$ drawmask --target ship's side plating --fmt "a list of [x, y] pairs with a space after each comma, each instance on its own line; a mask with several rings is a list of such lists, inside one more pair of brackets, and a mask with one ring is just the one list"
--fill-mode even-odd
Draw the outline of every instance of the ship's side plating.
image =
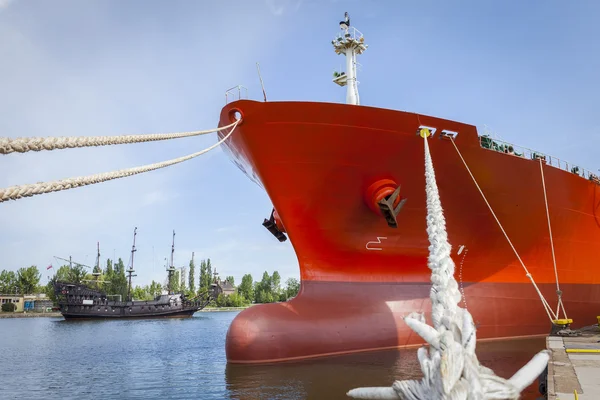
[[[480, 339], [547, 333], [550, 324], [541, 302], [449, 139], [440, 135], [443, 130], [457, 133], [455, 142], [519, 254], [551, 304], [556, 304], [556, 288], [539, 161], [483, 149], [474, 126], [426, 116], [370, 107], [323, 103], [239, 101], [229, 104], [221, 111], [220, 126], [228, 124], [239, 114], [243, 120], [225, 145], [232, 158], [251, 178], [260, 182], [273, 202], [278, 230], [288, 235], [299, 261], [302, 284], [300, 295], [288, 303], [261, 305], [243, 311], [233, 322], [227, 336], [227, 354], [229, 362], [265, 362], [414, 344], [418, 341], [405, 326], [401, 317], [412, 310], [429, 310], [429, 271], [426, 265], [427, 248], [422, 140], [415, 134], [420, 126], [436, 127], [436, 133], [429, 141], [457, 269], [457, 279], [465, 292], [467, 305], [478, 325]], [[575, 174], [545, 164], [544, 173], [560, 284], [569, 317], [585, 325], [585, 309], [600, 306], [600, 270], [597, 264], [600, 239], [600, 186]], [[392, 207], [404, 201], [396, 217], [397, 226], [392, 228], [377, 206], [378, 194], [395, 192], [399, 195]]]
[[[304, 102], [266, 102], [236, 101], [221, 111], [220, 126], [226, 125], [241, 117], [242, 121], [225, 145], [232, 159], [248, 176], [266, 190], [274, 207], [262, 224], [281, 242], [289, 237], [298, 258], [302, 283], [299, 295], [287, 303], [257, 305], [241, 312], [228, 330], [226, 349], [228, 361], [239, 363], [270, 362], [410, 345], [421, 342], [403, 322], [402, 317], [412, 311], [429, 311], [430, 272], [427, 267], [428, 244], [427, 240], [423, 141], [416, 134], [421, 126], [435, 129], [430, 145], [450, 241], [454, 246], [457, 279], [464, 294], [463, 300], [478, 326], [478, 338], [494, 338], [547, 333], [550, 324], [541, 301], [470, 176], [448, 135], [454, 135], [456, 144], [515, 247], [544, 294], [554, 305], [558, 297], [539, 160], [483, 149], [474, 126], [416, 114], [359, 106], [356, 56], [368, 49], [362, 33], [351, 25], [348, 12], [340, 23], [341, 31], [331, 43], [335, 52], [346, 57], [346, 72], [335, 72], [333, 82], [347, 88], [346, 105]], [[593, 323], [586, 311], [600, 306], [600, 271], [598, 267], [600, 236], [600, 186], [568, 171], [542, 165], [560, 285], [568, 315], [580, 324]]]

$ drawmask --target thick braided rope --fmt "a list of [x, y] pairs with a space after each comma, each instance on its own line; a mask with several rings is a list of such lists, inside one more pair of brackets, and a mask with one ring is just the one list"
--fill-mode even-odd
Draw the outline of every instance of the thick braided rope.
[[173, 133], [142, 134], [134, 135], [104, 136], [98, 136], [58, 137], [32, 137], [12, 138], [0, 137], [0, 154], [8, 154], [14, 152], [24, 153], [31, 151], [54, 150], [58, 149], [101, 146], [136, 143], [165, 140], [196, 136], [231, 128], [236, 122], [229, 125], [214, 129], [197, 131]]
[[71, 178], [55, 181], [13, 186], [6, 188], [0, 190], [0, 202], [3, 202], [41, 194], [65, 190], [74, 188], [103, 182], [147, 172], [166, 167], [183, 162], [201, 155], [215, 148], [225, 141], [234, 131], [237, 125], [242, 120], [239, 120], [234, 123], [230, 132], [219, 141], [213, 145], [201, 151], [185, 156], [170, 160], [138, 167], [103, 173], [80, 177]]
[[391, 387], [356, 388], [348, 392], [348, 396], [361, 399], [444, 400], [517, 400], [521, 391], [531, 384], [544, 369], [549, 359], [547, 351], [542, 351], [508, 380], [496, 376], [493, 371], [480, 364], [475, 353], [476, 339], [476, 330], [470, 313], [465, 309], [457, 307], [461, 297], [454, 275], [454, 263], [450, 256], [450, 245], [448, 241], [443, 212], [435, 179], [435, 175], [427, 141], [428, 132], [421, 135], [425, 138], [425, 157], [427, 208], [427, 231], [430, 243], [428, 265], [432, 272], [431, 276], [432, 284], [431, 294], [433, 327], [426, 324], [424, 315], [415, 312], [404, 318], [406, 324], [429, 344], [429, 349], [423, 347], [419, 349], [417, 354], [424, 377], [420, 380], [395, 381]]

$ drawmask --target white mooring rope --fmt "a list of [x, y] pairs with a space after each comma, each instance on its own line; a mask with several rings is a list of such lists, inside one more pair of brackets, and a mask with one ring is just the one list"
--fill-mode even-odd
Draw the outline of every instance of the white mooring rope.
[[559, 310], [562, 309], [565, 319], [568, 319], [562, 300], [562, 291], [560, 290], [555, 252], [549, 212], [549, 208], [543, 168], [542, 160], [543, 159], [539, 158], [540, 170], [541, 172], [542, 184], [544, 195], [545, 206], [548, 225], [549, 234], [551, 247], [554, 270], [557, 290], [556, 291], [558, 299], [557, 309], [555, 314], [558, 319], [559, 315]]
[[466, 309], [458, 307], [461, 297], [454, 275], [455, 264], [450, 256], [451, 247], [448, 241], [443, 212], [435, 179], [435, 175], [427, 141], [429, 130], [423, 130], [422, 134], [425, 145], [425, 167], [427, 202], [427, 231], [430, 243], [428, 265], [432, 272], [431, 276], [432, 286], [430, 294], [432, 306], [432, 326], [427, 325], [423, 314], [414, 312], [404, 318], [406, 324], [429, 344], [429, 350], [425, 347], [420, 348], [417, 354], [424, 377], [420, 380], [395, 381], [391, 387], [357, 388], [347, 392], [348, 397], [364, 399], [445, 400], [515, 400], [519, 398], [520, 392], [532, 383], [546, 367], [549, 357], [548, 351], [544, 350], [539, 353], [508, 380], [495, 375], [492, 370], [481, 365], [475, 353], [476, 341], [476, 331], [472, 317]]
[[528, 277], [537, 293], [549, 318], [551, 323], [558, 318], [536, 284], [531, 273], [528, 270], [513, 244], [493, 210], [487, 199], [468, 166], [457, 146], [452, 138], [449, 138], [453, 145], [474, 183], [481, 195], [508, 242], [525, 272], [526, 277]]
[[6, 188], [0, 190], [0, 202], [19, 199], [25, 197], [29, 197], [40, 194], [54, 192], [94, 184], [138, 174], [170, 166], [199, 156], [215, 148], [225, 141], [234, 131], [241, 119], [228, 126], [232, 126], [231, 131], [219, 141], [211, 146], [201, 151], [185, 156], [170, 160], [138, 167], [103, 173], [80, 177], [71, 178], [55, 181], [13, 186]]
[[52, 150], [69, 148], [88, 147], [137, 143], [155, 141], [197, 136], [206, 134], [230, 128], [237, 122], [215, 129], [186, 132], [130, 135], [108, 136], [101, 136], [57, 137], [28, 137], [12, 138], [0, 137], [0, 154], [8, 154], [14, 152], [18, 152], [23, 153], [31, 151]]

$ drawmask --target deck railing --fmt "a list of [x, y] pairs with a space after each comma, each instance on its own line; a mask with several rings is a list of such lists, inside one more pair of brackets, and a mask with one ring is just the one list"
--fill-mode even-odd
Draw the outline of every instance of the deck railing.
[[335, 36], [335, 40], [340, 42], [346, 39], [352, 39], [356, 41], [361, 41], [361, 38], [364, 42], [364, 37], [362, 33], [359, 30], [352, 26], [350, 26], [347, 31], [343, 31], [339, 33]]
[[486, 135], [477, 137], [482, 148], [528, 159], [535, 160], [540, 158], [548, 165], [570, 172], [579, 176], [590, 180], [596, 183], [600, 184], [600, 178], [589, 169], [582, 168], [572, 163], [567, 162], [556, 157], [538, 152], [525, 147], [520, 146], [500, 140], [493, 139]]
[[239, 85], [237, 85], [227, 90], [225, 93], [226, 104], [227, 104], [231, 101], [235, 101], [248, 98], [248, 90], [245, 86]]

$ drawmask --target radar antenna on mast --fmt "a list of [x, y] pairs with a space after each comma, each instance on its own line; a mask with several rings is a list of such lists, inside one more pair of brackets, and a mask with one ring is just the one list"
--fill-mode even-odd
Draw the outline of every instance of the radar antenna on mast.
[[338, 34], [332, 42], [336, 54], [344, 54], [346, 58], [346, 72], [334, 72], [333, 82], [341, 86], [347, 86], [346, 104], [360, 105], [358, 90], [358, 82], [356, 78], [357, 72], [357, 65], [356, 56], [361, 54], [369, 47], [364, 42], [364, 38], [361, 32], [354, 27], [350, 25], [350, 19], [347, 11], [344, 20], [339, 23], [343, 33]]
[[341, 28], [341, 29], [347, 31], [350, 26], [350, 21], [349, 17], [348, 12], [345, 12], [345, 19], [339, 23]]

